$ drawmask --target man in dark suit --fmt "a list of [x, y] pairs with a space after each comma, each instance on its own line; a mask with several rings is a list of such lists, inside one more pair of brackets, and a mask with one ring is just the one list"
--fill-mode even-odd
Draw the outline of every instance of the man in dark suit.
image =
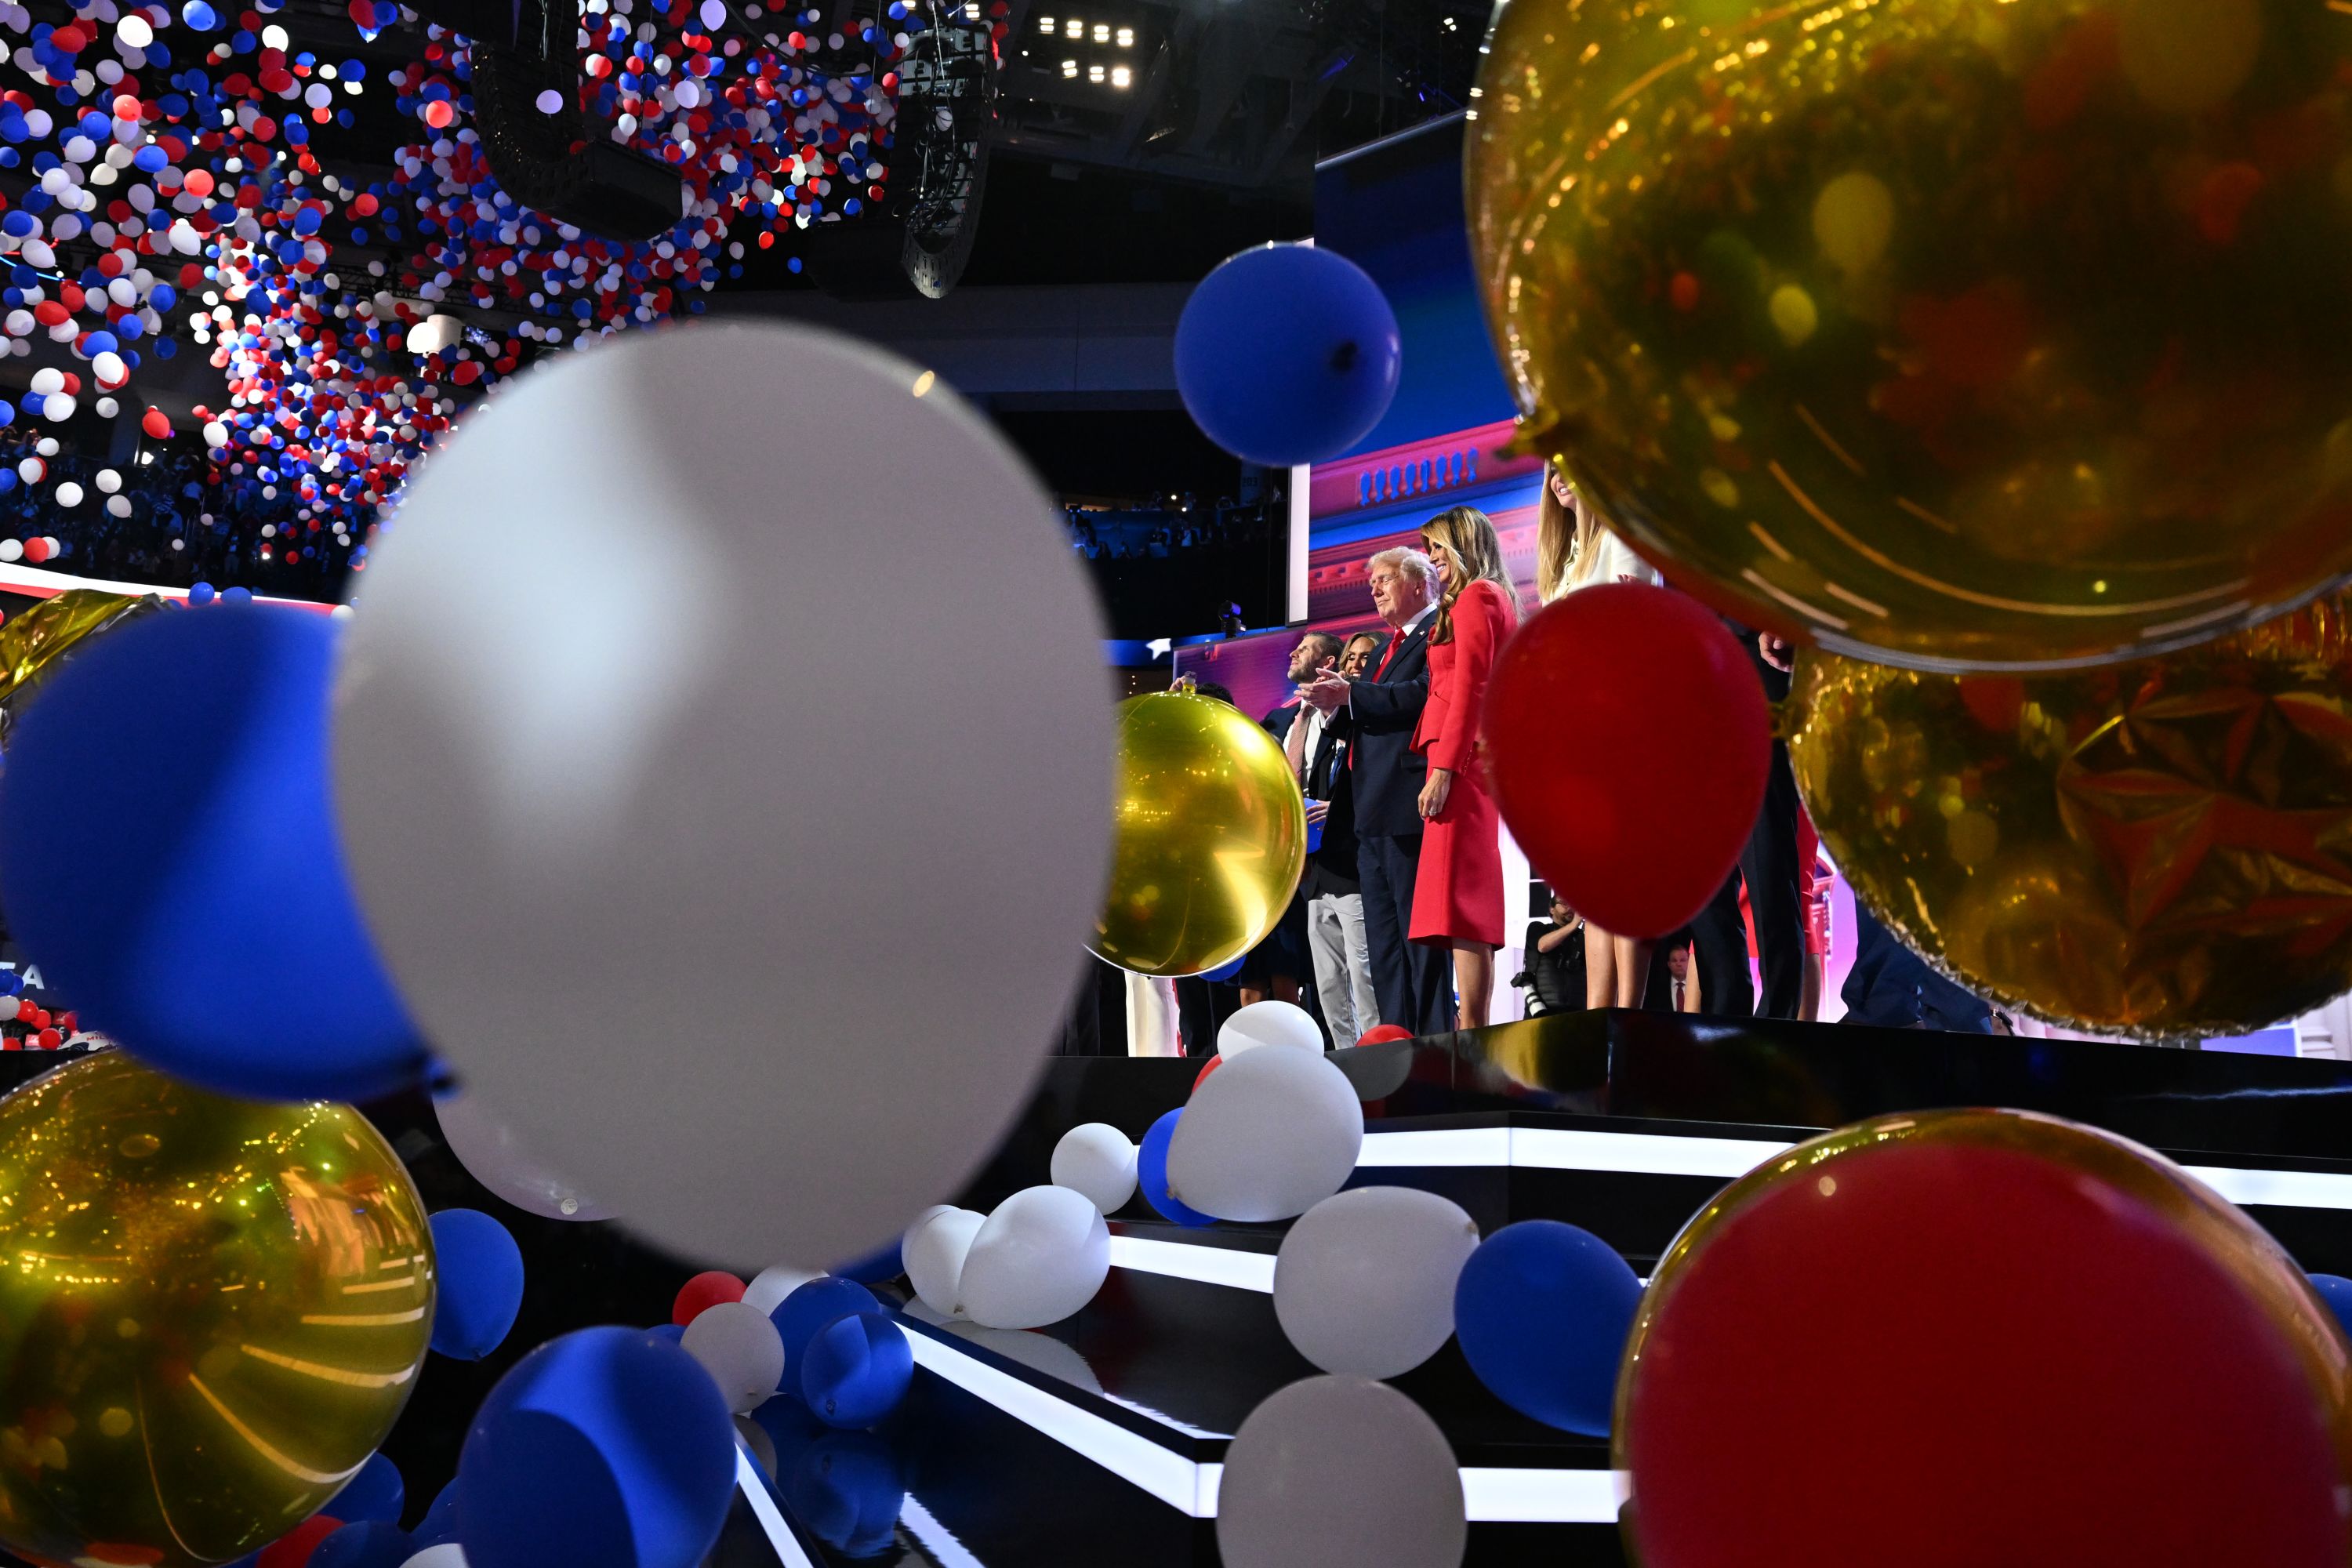
[[[1274, 930], [1245, 955], [1236, 981], [1244, 1005], [1270, 998], [1298, 1004], [1303, 983], [1311, 973], [1308, 948], [1308, 893], [1304, 879]], [[1294, 685], [1310, 680], [1336, 663], [1341, 642], [1328, 633], [1307, 632], [1295, 647], [1286, 673]], [[1291, 701], [1267, 712], [1260, 721], [1277, 744], [1286, 746], [1297, 718], [1308, 711], [1295, 697]]]
[[1454, 1017], [1450, 956], [1443, 950], [1408, 941], [1423, 826], [1418, 803], [1426, 774], [1426, 760], [1410, 745], [1428, 694], [1426, 626], [1440, 592], [1433, 564], [1420, 551], [1402, 547], [1381, 552], [1368, 563], [1368, 582], [1379, 617], [1391, 631], [1368, 675], [1352, 682], [1328, 672], [1299, 689], [1299, 698], [1326, 712], [1349, 740], [1352, 751], [1350, 783], [1368, 946], [1381, 1018], [1424, 1035], [1451, 1031]]
[[[1800, 803], [1786, 742], [1773, 740], [1765, 795], [1738, 866], [1692, 925], [1701, 981], [1701, 1005], [1708, 1015], [1794, 1018], [1799, 1013], [1803, 979], [1804, 944], [1797, 825]], [[1786, 641], [1727, 622], [1747, 650], [1769, 702], [1786, 699], [1793, 653]], [[1744, 881], [1753, 919], [1764, 995], [1757, 997], [1748, 967], [1747, 925], [1739, 911], [1739, 893]]]

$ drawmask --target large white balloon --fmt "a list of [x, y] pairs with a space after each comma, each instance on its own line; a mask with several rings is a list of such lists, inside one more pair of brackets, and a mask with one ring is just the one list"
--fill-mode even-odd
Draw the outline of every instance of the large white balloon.
[[764, 1313], [770, 1313], [798, 1287], [825, 1276], [824, 1271], [789, 1265], [778, 1265], [761, 1271], [749, 1284], [741, 1300]]
[[1253, 1410], [1228, 1445], [1219, 1489], [1216, 1536], [1224, 1568], [1298, 1568], [1309, 1564], [1345, 1564], [1349, 1568], [1457, 1568], [1467, 1544], [1465, 1501], [1454, 1457], [1442, 1431], [1412, 1399], [1383, 1383], [1345, 1375], [1309, 1378], [1280, 1389]]
[[1115, 1127], [1094, 1121], [1071, 1128], [1057, 1142], [1050, 1160], [1051, 1183], [1084, 1194], [1106, 1217], [1125, 1205], [1135, 1195], [1138, 1147]]
[[1319, 1051], [1255, 1049], [1228, 1059], [1195, 1089], [1170, 1143], [1168, 1187], [1186, 1205], [1219, 1218], [1250, 1223], [1296, 1216], [1341, 1188], [1353, 1169], [1363, 1142], [1362, 1105], [1346, 1077]]
[[1218, 1029], [1218, 1055], [1229, 1058], [1263, 1045], [1285, 1045], [1319, 1053], [1326, 1048], [1321, 1028], [1305, 1009], [1289, 1002], [1268, 1000], [1243, 1006], [1229, 1016]]
[[475, 1095], [464, 1091], [435, 1102], [436, 1114], [451, 1152], [470, 1174], [496, 1194], [517, 1206], [545, 1217], [580, 1221], [610, 1218], [612, 1213], [583, 1194], [569, 1178], [549, 1168], [523, 1147], [511, 1131], [484, 1108]]
[[408, 1559], [401, 1568], [469, 1568], [461, 1545], [456, 1542], [446, 1542], [427, 1548]]
[[1342, 1192], [1309, 1208], [1287, 1231], [1277, 1256], [1273, 1300], [1278, 1321], [1294, 1348], [1319, 1369], [1378, 1379], [1397, 1376], [1419, 1365], [1442, 1348], [1453, 1332], [1454, 1290], [1461, 1269], [1479, 1243], [1478, 1226], [1459, 1205], [1434, 1194], [1407, 1187], [1379, 1185]]
[[986, 1216], [971, 1210], [946, 1206], [918, 1220], [907, 1232], [901, 1241], [901, 1264], [919, 1299], [938, 1312], [952, 1314], [956, 1309], [958, 1285], [972, 1242], [985, 1223]]
[[768, 1313], [740, 1300], [715, 1304], [700, 1311], [687, 1326], [680, 1344], [707, 1369], [734, 1413], [745, 1415], [775, 1394], [784, 1370], [785, 1353], [780, 1333]]
[[1048, 1185], [1024, 1189], [999, 1204], [975, 1235], [963, 1262], [957, 1304], [957, 1313], [986, 1327], [1027, 1330], [1060, 1321], [1085, 1308], [1100, 1288], [1108, 1271], [1108, 1234], [1103, 1216], [1089, 1199], [1068, 1188]]
[[[930, 374], [869, 345], [801, 327], [735, 325], [632, 335], [553, 360], [501, 388], [425, 465], [369, 564], [363, 607], [343, 646], [333, 721], [336, 806], [359, 900], [400, 988], [452, 1067], [530, 1146], [552, 1151], [633, 1229], [683, 1257], [750, 1268], [784, 1259], [813, 1266], [862, 1252], [964, 1184], [1030, 1094], [1035, 1065], [1057, 1033], [1070, 964], [1098, 910], [1109, 845], [1113, 734], [1097, 608], [1052, 506], [1009, 445]], [[691, 1042], [656, 1058], [611, 1012], [615, 963], [693, 1002]], [[914, 965], [905, 962], [906, 892], [921, 886], [985, 889], [989, 914]], [[530, 563], [520, 573], [483, 573], [484, 558]]]

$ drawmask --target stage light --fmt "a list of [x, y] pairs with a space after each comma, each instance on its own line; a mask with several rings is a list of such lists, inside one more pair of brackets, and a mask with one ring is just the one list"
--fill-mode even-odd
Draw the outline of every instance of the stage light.
[[1065, 79], [1073, 79], [1076, 77], [1078, 68], [1076, 59], [1066, 59], [1062, 64], [1062, 74]]
[[1118, 89], [1125, 89], [1130, 86], [1131, 75], [1129, 68], [1122, 66], [1111, 68], [1110, 77], [1111, 85]]
[[1134, 33], [1132, 27], [1123, 27], [1118, 28], [1116, 42], [1122, 48], [1134, 47]]
[[1105, 68], [1099, 64], [1094, 64], [1088, 67], [1088, 79], [1091, 82], [1100, 84], [1105, 79]]
[[1093, 27], [1093, 38], [1096, 43], [1102, 44], [1109, 42], [1110, 31], [1108, 25], [1097, 23]]
[[1056, 26], [1055, 18], [1048, 16], [1041, 18], [1040, 25], [1042, 32], [1046, 36], [1050, 37], [1055, 34]]
[[1065, 27], [1065, 37], [1071, 39], [1078, 39], [1084, 37], [1084, 24], [1076, 18], [1072, 18], [1066, 21]]

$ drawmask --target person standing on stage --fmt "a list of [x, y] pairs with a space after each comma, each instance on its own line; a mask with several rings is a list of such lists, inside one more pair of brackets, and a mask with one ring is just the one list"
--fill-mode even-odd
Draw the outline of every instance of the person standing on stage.
[[[1272, 931], [1245, 955], [1236, 979], [1243, 1005], [1271, 998], [1297, 1004], [1302, 982], [1309, 973], [1307, 891], [1304, 879]], [[1336, 663], [1341, 640], [1328, 633], [1307, 632], [1294, 647], [1286, 671], [1294, 685], [1309, 680]], [[1260, 722], [1276, 742], [1286, 745], [1296, 721], [1307, 718], [1314, 711], [1295, 699], [1265, 713]]]
[[[1300, 889], [1307, 898], [1308, 945], [1319, 1002], [1332, 1045], [1349, 1045], [1381, 1022], [1372, 980], [1361, 892], [1347, 736], [1318, 710], [1302, 701], [1286, 736], [1286, 750], [1301, 779], [1310, 824], [1320, 824], [1321, 842], [1309, 857]], [[1352, 680], [1366, 674], [1383, 638], [1361, 632], [1348, 641], [1337, 663], [1340, 676]]]
[[1358, 863], [1369, 952], [1380, 1017], [1420, 1034], [1440, 1033], [1453, 1027], [1451, 969], [1442, 950], [1409, 941], [1424, 821], [1420, 808], [1428, 763], [1411, 744], [1429, 693], [1427, 626], [1436, 608], [1437, 583], [1433, 563], [1418, 550], [1400, 547], [1377, 552], [1367, 564], [1367, 579], [1377, 615], [1391, 632], [1369, 673], [1354, 681], [1330, 671], [1299, 689], [1300, 699], [1330, 716], [1351, 744], [1350, 785], [1359, 847]]
[[1518, 605], [1502, 563], [1500, 544], [1490, 519], [1475, 508], [1456, 506], [1424, 523], [1421, 537], [1440, 579], [1441, 595], [1427, 634], [1430, 691], [1412, 743], [1428, 763], [1419, 808], [1425, 823], [1410, 932], [1412, 941], [1450, 948], [1458, 995], [1457, 1028], [1480, 1027], [1489, 1020], [1495, 952], [1503, 944], [1505, 911], [1496, 806], [1485, 784], [1476, 751], [1481, 712], [1494, 660], [1518, 621]]
[[[1538, 582], [1539, 595], [1547, 602], [1588, 586], [1621, 582], [1661, 583], [1659, 573], [1640, 559], [1584, 505], [1557, 465], [1548, 466], [1538, 510]], [[1651, 943], [1601, 930], [1588, 919], [1585, 923], [1587, 1005], [1593, 1008], [1640, 1006], [1650, 970]], [[1589, 671], [1590, 679], [1609, 680], [1608, 669]]]

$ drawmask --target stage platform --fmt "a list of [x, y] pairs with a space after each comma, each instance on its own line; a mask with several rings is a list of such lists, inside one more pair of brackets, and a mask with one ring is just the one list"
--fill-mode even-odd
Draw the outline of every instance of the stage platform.
[[[2352, 1274], [2352, 1064], [2112, 1045], [1634, 1013], [1596, 1012], [1335, 1053], [1367, 1098], [1367, 1138], [1352, 1184], [1405, 1184], [1450, 1196], [1488, 1230], [1519, 1218], [1558, 1217], [1601, 1235], [1645, 1275], [1684, 1222], [1722, 1185], [1795, 1141], [1870, 1115], [1974, 1104], [2036, 1109], [2112, 1130], [2179, 1159], [2269, 1229], [2307, 1269]], [[709, 1568], [861, 1563], [1000, 1568], [1213, 1564], [1216, 1494], [1226, 1440], [1259, 1400], [1312, 1370], [1280, 1334], [1269, 1296], [1283, 1226], [1173, 1226], [1137, 1199], [1114, 1220], [1110, 1281], [1086, 1311], [1034, 1333], [943, 1324], [891, 1288], [921, 1369], [908, 1403], [877, 1432], [820, 1435], [769, 1416], [743, 1447], [735, 1513]], [[407, 1163], [429, 1207], [483, 1206], [512, 1227], [527, 1256], [526, 1304], [508, 1347], [480, 1364], [434, 1358], [387, 1448], [420, 1508], [450, 1478], [470, 1412], [513, 1359], [552, 1335], [591, 1323], [658, 1323], [694, 1263], [646, 1248], [610, 1224], [565, 1224], [520, 1214], [486, 1194], [448, 1153], [423, 1095], [365, 1107]], [[1429, 1411], [1454, 1443], [1472, 1517], [1471, 1563], [1622, 1563], [1607, 1448], [1524, 1419], [1484, 1391], [1451, 1345], [1398, 1383]], [[1199, 1060], [1067, 1058], [1047, 1062], [1030, 1106], [959, 1202], [978, 1210], [1047, 1178], [1052, 1146], [1071, 1125], [1105, 1121], [1134, 1138], [1188, 1096]], [[0, 1088], [58, 1064], [53, 1056], [0, 1055]]]

